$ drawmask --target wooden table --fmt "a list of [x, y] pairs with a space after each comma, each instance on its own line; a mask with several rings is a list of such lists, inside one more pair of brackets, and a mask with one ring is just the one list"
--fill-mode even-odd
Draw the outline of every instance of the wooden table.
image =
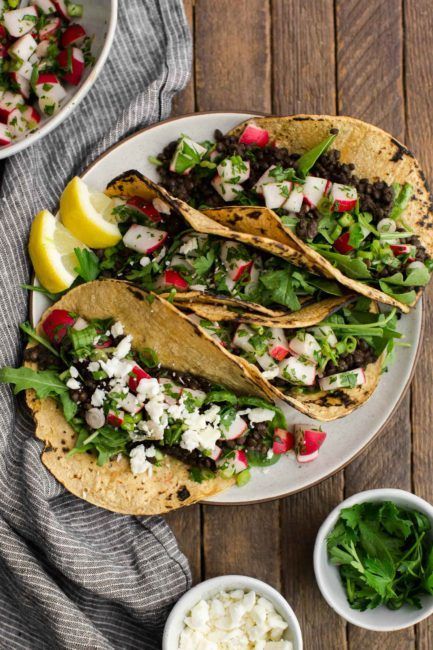
[[[431, 180], [433, 176], [433, 3], [429, 0], [192, 0], [184, 0], [193, 30], [195, 47], [193, 79], [175, 105], [175, 114], [222, 109], [269, 112], [277, 114], [308, 113], [346, 114], [361, 118], [388, 130], [414, 150]], [[400, 487], [433, 501], [431, 422], [433, 411], [432, 366], [433, 311], [430, 304], [433, 290], [431, 286], [424, 303], [427, 313], [423, 349], [412, 386], [389, 425], [369, 449], [343, 471], [318, 486], [280, 501], [241, 507], [195, 506], [166, 516], [191, 564], [195, 581], [226, 573], [240, 573], [258, 577], [279, 588], [296, 610], [303, 630], [306, 650], [433, 650], [433, 618], [411, 629], [389, 634], [372, 633], [347, 624], [326, 605], [314, 581], [311, 552], [318, 527], [329, 511], [345, 497], [370, 487]]]

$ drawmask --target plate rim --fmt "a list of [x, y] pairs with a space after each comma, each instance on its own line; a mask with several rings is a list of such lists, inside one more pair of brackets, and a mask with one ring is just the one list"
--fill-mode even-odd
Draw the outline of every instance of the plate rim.
[[[234, 502], [212, 501], [205, 500], [197, 502], [204, 505], [238, 507], [279, 500], [310, 489], [329, 479], [344, 469], [365, 452], [383, 431], [394, 416], [406, 394], [412, 382], [421, 353], [421, 346], [425, 332], [425, 302], [422, 295], [419, 302], [421, 309], [421, 325], [414, 359], [410, 373], [397, 401], [385, 421], [373, 435], [345, 462], [318, 479], [311, 482], [303, 487], [295, 488], [276, 496], [267, 497], [245, 501]], [[80, 178], [87, 175], [93, 168], [120, 146], [146, 132], [166, 124], [190, 117], [220, 114], [220, 115], [237, 114], [241, 115], [278, 117], [278, 115], [256, 111], [252, 112], [236, 110], [217, 110], [213, 111], [198, 111], [170, 117], [165, 120], [146, 126], [115, 143], [94, 160], [79, 174]], [[32, 320], [34, 291], [29, 294], [29, 315]], [[35, 275], [33, 271], [32, 278], [33, 284]]]

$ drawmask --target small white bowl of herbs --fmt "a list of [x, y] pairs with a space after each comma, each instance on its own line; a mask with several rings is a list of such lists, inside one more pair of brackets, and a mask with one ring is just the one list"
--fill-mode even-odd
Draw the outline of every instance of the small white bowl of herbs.
[[332, 511], [320, 528], [316, 540], [314, 552], [314, 570], [321, 593], [331, 607], [341, 616], [354, 625], [376, 631], [391, 631], [409, 627], [433, 614], [433, 505], [413, 494], [399, 489], [374, 489], [357, 494], [345, 500]]

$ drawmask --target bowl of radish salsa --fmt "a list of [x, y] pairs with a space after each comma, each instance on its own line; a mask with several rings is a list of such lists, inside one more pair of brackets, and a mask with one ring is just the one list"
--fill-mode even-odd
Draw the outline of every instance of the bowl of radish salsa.
[[9, 156], [23, 149], [61, 122], [86, 94], [100, 70], [107, 56], [113, 38], [117, 14], [117, 0], [104, 0], [100, 2], [73, 2], [66, 0], [33, 0], [29, 2], [17, 0], [0, 0], [0, 158]]

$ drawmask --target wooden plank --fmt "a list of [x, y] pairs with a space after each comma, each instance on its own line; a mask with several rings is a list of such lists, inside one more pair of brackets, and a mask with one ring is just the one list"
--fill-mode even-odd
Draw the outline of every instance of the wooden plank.
[[194, 57], [194, 0], [183, 0], [185, 11], [192, 34], [193, 42], [193, 47], [191, 75], [191, 79], [185, 89], [174, 97], [173, 104], [172, 115], [181, 115], [194, 112], [195, 108], [195, 99], [194, 95], [195, 91], [195, 83], [194, 76], [195, 72]]
[[[433, 14], [430, 0], [411, 0], [405, 3], [405, 34], [406, 40], [405, 55], [408, 144], [419, 158], [428, 179], [432, 184], [433, 178], [433, 155], [431, 149], [433, 138], [433, 126], [431, 120], [431, 81], [433, 74], [433, 62], [427, 54], [433, 46]], [[433, 502], [433, 487], [431, 479], [431, 468], [433, 464], [433, 448], [431, 442], [431, 425], [433, 409], [433, 395], [431, 387], [431, 371], [433, 360], [433, 288], [431, 284], [424, 299], [424, 307], [426, 311], [424, 339], [421, 356], [414, 379], [412, 390], [413, 466], [413, 485], [415, 493]], [[433, 620], [431, 619], [417, 626], [417, 650], [433, 650]]]
[[[364, 119], [392, 132], [398, 138], [404, 140], [405, 123], [403, 84], [403, 43], [401, 3], [382, 0], [372, 3], [349, 0], [336, 0], [338, 105], [339, 112]], [[394, 486], [409, 490], [411, 485], [411, 448], [410, 397], [406, 396], [393, 419], [368, 450], [347, 468], [345, 474], [347, 496], [373, 487]], [[358, 649], [366, 646], [373, 650], [387, 648], [398, 650], [409, 650], [415, 647], [415, 638], [413, 628], [387, 635], [380, 635], [348, 625], [348, 636], [349, 648]]]
[[197, 0], [195, 5], [196, 53], [196, 95], [198, 109], [202, 111], [211, 110], [269, 111], [271, 107], [270, 62], [270, 23], [269, 4], [267, 0], [237, 0], [235, 4], [230, 0]]
[[[333, 1], [329, 0], [306, 3], [301, 0], [272, 0], [273, 84], [274, 112], [278, 114], [297, 113], [336, 113], [336, 103]], [[300, 619], [305, 647], [314, 650], [333, 648], [343, 650], [347, 647], [346, 642], [345, 622], [329, 608], [318, 590], [314, 576], [312, 561], [312, 551], [318, 528], [326, 516], [343, 498], [343, 472], [305, 492], [283, 500], [281, 507], [282, 539], [282, 553], [281, 562], [283, 593], [294, 608]]]
[[333, 0], [317, 0], [313, 2], [306, 2], [302, 0], [272, 0], [272, 44], [273, 111], [277, 114], [310, 113], [335, 113], [335, 67], [334, 44], [334, 15]]
[[304, 647], [309, 650], [346, 649], [346, 627], [344, 621], [327, 604], [321, 595], [317, 586], [313, 569], [313, 549], [316, 536], [320, 525], [329, 513], [342, 499], [343, 485], [341, 472], [334, 477], [323, 482], [318, 486], [286, 499], [282, 503], [282, 553], [281, 557], [283, 592], [293, 608], [299, 619], [304, 638]]
[[198, 504], [187, 508], [174, 511], [164, 516], [165, 519], [172, 529], [181, 550], [187, 558], [190, 564], [192, 574], [193, 582], [196, 583], [200, 582], [202, 578], [201, 553], [201, 515], [200, 506]]

